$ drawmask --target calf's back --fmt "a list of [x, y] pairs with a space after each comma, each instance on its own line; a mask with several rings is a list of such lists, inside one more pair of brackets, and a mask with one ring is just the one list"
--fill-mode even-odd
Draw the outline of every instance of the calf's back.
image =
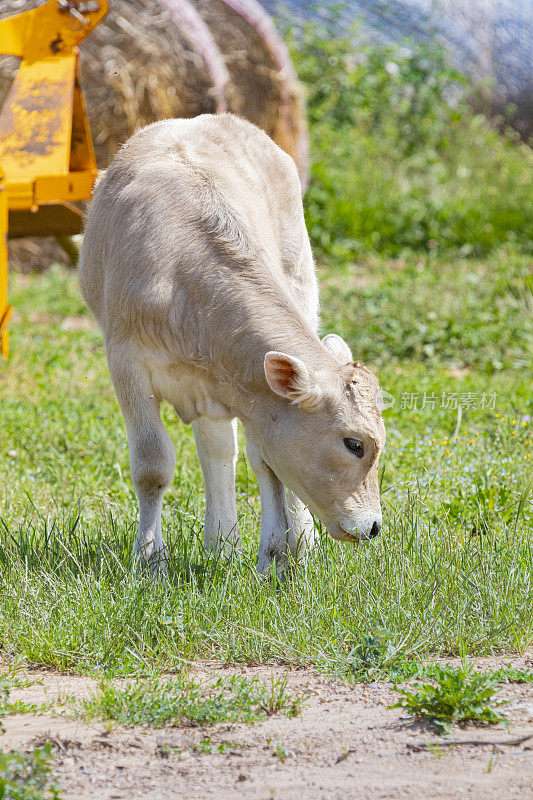
[[214, 359], [231, 372], [243, 359], [263, 351], [262, 340], [271, 339], [274, 328], [282, 338], [300, 327], [304, 338], [317, 327], [318, 300], [314, 268], [302, 210], [300, 185], [294, 162], [259, 129], [230, 115], [206, 115], [189, 120], [169, 120], [146, 127], [128, 141], [98, 183], [88, 218], [80, 262], [80, 277], [83, 294], [102, 328], [108, 342], [130, 342], [194, 362]]

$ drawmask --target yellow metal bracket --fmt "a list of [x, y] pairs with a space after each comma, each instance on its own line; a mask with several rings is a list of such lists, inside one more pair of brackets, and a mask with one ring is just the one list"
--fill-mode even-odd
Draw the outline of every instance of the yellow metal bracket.
[[2, 355], [8, 355], [8, 338], [7, 325], [11, 312], [7, 299], [7, 236], [70, 235], [81, 231], [81, 213], [72, 203], [90, 198], [97, 171], [93, 147], [80, 80], [78, 45], [108, 12], [108, 0], [50, 0], [38, 8], [8, 17], [0, 22], [0, 52], [20, 57], [22, 61], [12, 86], [0, 111], [0, 334]]

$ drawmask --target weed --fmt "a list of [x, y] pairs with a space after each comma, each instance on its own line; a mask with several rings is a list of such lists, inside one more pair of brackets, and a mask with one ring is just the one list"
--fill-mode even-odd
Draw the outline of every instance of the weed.
[[275, 747], [274, 752], [274, 754], [278, 757], [280, 761], [284, 762], [289, 756], [290, 752], [285, 749], [282, 745], [278, 743]]
[[15, 672], [11, 671], [0, 675], [0, 731], [4, 730], [3, 729], [1, 718], [16, 714], [37, 714], [45, 712], [49, 707], [45, 702], [39, 706], [32, 703], [26, 703], [19, 700], [11, 701], [11, 690], [14, 688], [25, 688], [33, 684], [33, 681], [19, 678]]
[[213, 749], [210, 737], [206, 737], [191, 746], [194, 752], [202, 754], [208, 754], [212, 753]]
[[365, 634], [362, 641], [351, 649], [347, 658], [347, 667], [358, 678], [370, 677], [383, 663], [386, 657], [386, 649], [382, 640], [371, 634]]
[[496, 752], [494, 752], [491, 756], [488, 763], [486, 772], [490, 774], [498, 763], [498, 756]]
[[16, 752], [0, 752], [0, 799], [5, 800], [60, 800], [59, 790], [51, 775], [50, 755], [51, 749], [50, 744], [46, 744], [42, 749], [36, 749], [29, 755]]
[[450, 753], [447, 753], [445, 748], [441, 748], [438, 744], [433, 744], [428, 746], [428, 750], [437, 760], [441, 760], [443, 758]]
[[453, 724], [461, 724], [472, 722], [483, 724], [507, 723], [506, 717], [497, 710], [505, 701], [495, 700], [494, 696], [499, 682], [496, 676], [477, 673], [467, 666], [456, 670], [440, 667], [435, 670], [435, 684], [415, 684], [415, 691], [395, 687], [400, 693], [400, 700], [390, 708], [403, 708], [415, 716], [431, 720], [442, 733], [448, 734]]
[[165, 742], [158, 746], [158, 754], [163, 758], [167, 758], [176, 751], [173, 747], [169, 743]]
[[211, 754], [214, 749], [221, 754], [238, 752], [242, 750], [246, 745], [238, 744], [228, 741], [224, 741], [217, 745], [213, 745], [210, 737], [204, 737], [200, 742], [191, 744], [189, 748], [190, 752], [201, 754]]
[[287, 690], [288, 674], [279, 680], [275, 680], [272, 674], [269, 688], [265, 688], [260, 706], [267, 716], [271, 716], [282, 711], [289, 717], [297, 716], [301, 714], [301, 709], [304, 698], [292, 696]]
[[247, 680], [244, 676], [234, 675], [229, 678], [222, 678], [210, 683], [198, 683], [187, 677], [181, 677], [168, 679], [152, 678], [146, 681], [138, 680], [118, 686], [108, 680], [101, 681], [97, 695], [81, 704], [81, 710], [87, 720], [100, 719], [118, 722], [127, 725], [146, 724], [156, 727], [185, 724], [194, 725], [208, 725], [224, 722], [253, 722], [267, 715], [281, 712], [293, 717], [301, 702], [287, 693], [285, 687], [274, 681], [268, 689], [256, 679]]
[[503, 667], [496, 671], [490, 673], [490, 675], [497, 679], [499, 683], [533, 683], [533, 670], [524, 670], [513, 668], [509, 666], [507, 667]]
[[225, 753], [227, 752], [231, 753], [238, 752], [244, 749], [246, 745], [238, 743], [228, 742], [230, 741], [226, 741], [220, 743], [217, 747], [217, 752], [221, 753]]

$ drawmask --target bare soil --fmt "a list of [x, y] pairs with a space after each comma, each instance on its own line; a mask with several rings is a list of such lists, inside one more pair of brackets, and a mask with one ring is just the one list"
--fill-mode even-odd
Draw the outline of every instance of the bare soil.
[[[106, 727], [50, 714], [13, 716], [4, 719], [5, 733], [0, 735], [0, 749], [28, 750], [49, 740], [55, 749], [54, 770], [59, 780], [64, 800], [112, 800], [116, 798], [144, 798], [156, 800], [259, 798], [285, 800], [329, 800], [398, 798], [456, 800], [463, 798], [486, 800], [525, 800], [533, 797], [533, 738], [516, 745], [498, 744], [533, 734], [533, 685], [508, 684], [501, 687], [500, 696], [510, 701], [506, 709], [511, 727], [458, 728], [450, 739], [484, 742], [430, 750], [416, 748], [426, 743], [443, 741], [431, 726], [413, 721], [402, 709], [386, 709], [398, 697], [390, 684], [381, 682], [351, 686], [307, 670], [292, 670], [289, 674], [289, 691], [307, 696], [301, 717], [275, 716], [254, 725], [224, 725], [208, 728], [169, 728], [161, 729]], [[12, 698], [39, 704], [67, 695], [89, 697], [97, 684], [84, 677], [30, 671], [27, 676], [40, 683], [12, 692]], [[479, 659], [475, 663], [487, 670], [510, 664], [518, 668], [532, 668], [532, 658]], [[270, 681], [271, 668], [236, 667], [233, 671]], [[195, 746], [210, 736], [212, 752], [197, 752]], [[198, 670], [203, 673], [225, 674], [229, 672], [207, 664]], [[228, 748], [222, 754], [216, 748], [224, 742]]]

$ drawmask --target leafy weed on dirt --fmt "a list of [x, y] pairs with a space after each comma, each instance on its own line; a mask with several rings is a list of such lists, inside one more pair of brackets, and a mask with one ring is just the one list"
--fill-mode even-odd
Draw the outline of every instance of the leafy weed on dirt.
[[7, 753], [0, 751], [0, 800], [60, 800], [59, 790], [51, 774], [50, 754], [51, 746], [47, 743], [43, 748], [34, 750], [30, 755], [14, 752]]
[[389, 708], [403, 708], [416, 717], [431, 720], [442, 733], [449, 734], [453, 725], [469, 723], [487, 724], [508, 723], [507, 719], [498, 709], [505, 701], [494, 699], [499, 682], [498, 676], [478, 673], [466, 666], [456, 670], [445, 668], [435, 668], [435, 684], [423, 683], [415, 684], [414, 690], [397, 688], [400, 694], [399, 702]]

